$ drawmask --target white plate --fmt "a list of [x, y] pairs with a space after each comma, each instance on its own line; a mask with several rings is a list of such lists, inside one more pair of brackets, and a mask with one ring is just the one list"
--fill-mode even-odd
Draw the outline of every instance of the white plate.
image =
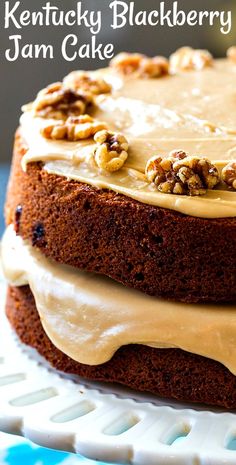
[[115, 386], [86, 382], [77, 378], [76, 381], [66, 378], [47, 367], [36, 355], [34, 351], [29, 351], [19, 342], [10, 328], [3, 311], [5, 288], [3, 282], [0, 286], [1, 304], [0, 344], [0, 431], [21, 435], [40, 445], [50, 448], [79, 453], [89, 458], [106, 462], [141, 465], [236, 465], [236, 414], [215, 409], [197, 408], [177, 403], [158, 400], [156, 397], [143, 394], [136, 394], [130, 390]]

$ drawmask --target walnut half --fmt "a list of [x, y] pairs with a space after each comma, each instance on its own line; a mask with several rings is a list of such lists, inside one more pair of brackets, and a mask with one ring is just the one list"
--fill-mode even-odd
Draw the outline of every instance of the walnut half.
[[94, 76], [93, 73], [82, 71], [73, 71], [68, 75], [64, 78], [63, 83], [66, 88], [88, 92], [90, 92], [95, 95], [105, 94], [110, 93], [112, 89], [110, 84], [103, 79], [104, 78]]
[[227, 57], [232, 61], [235, 63], [236, 63], [236, 46], [231, 46], [227, 51]]
[[206, 194], [207, 189], [212, 189], [219, 183], [220, 179], [219, 173], [217, 169], [208, 159], [195, 156], [188, 156], [183, 150], [171, 152], [167, 158], [157, 157], [153, 157], [147, 162], [146, 169], [146, 174], [147, 180], [155, 185], [160, 192], [164, 193], [195, 196]]
[[170, 56], [170, 71], [173, 75], [180, 71], [193, 70], [201, 70], [206, 67], [212, 66], [213, 62], [213, 58], [209, 51], [206, 50], [194, 49], [190, 47], [182, 47]]
[[122, 52], [115, 57], [110, 63], [110, 66], [115, 69], [119, 72], [125, 75], [129, 75], [133, 74], [135, 77], [144, 78], [155, 78], [163, 76], [168, 74], [169, 68], [169, 64], [167, 59], [161, 56], [158, 56], [151, 58], [141, 54], [135, 53], [128, 53]]
[[36, 99], [32, 105], [32, 109], [36, 116], [39, 116], [45, 118], [66, 119], [70, 116], [78, 116], [85, 113], [88, 109], [93, 103], [93, 95], [88, 92], [70, 89], [64, 87], [62, 83], [58, 82], [51, 85], [39, 92]]
[[121, 134], [115, 133], [105, 130], [95, 133], [94, 139], [97, 144], [94, 154], [94, 160], [97, 166], [101, 169], [109, 172], [113, 172], [117, 171], [121, 169], [127, 159], [128, 155], [128, 150], [129, 146], [127, 141], [125, 137]]
[[223, 168], [222, 173], [222, 178], [225, 183], [230, 187], [235, 190], [236, 190], [236, 161], [232, 161]]
[[96, 120], [88, 115], [82, 115], [77, 117], [70, 117], [64, 122], [57, 123], [53, 125], [49, 125], [41, 130], [41, 133], [46, 139], [76, 141], [86, 139], [91, 137], [95, 135], [99, 131], [107, 128], [106, 123], [101, 122]]

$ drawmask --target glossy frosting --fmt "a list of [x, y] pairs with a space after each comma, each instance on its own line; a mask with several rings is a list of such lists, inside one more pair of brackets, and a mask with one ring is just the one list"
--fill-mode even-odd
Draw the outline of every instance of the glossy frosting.
[[107, 278], [94, 274], [82, 272], [74, 268], [57, 264], [44, 257], [41, 253], [23, 242], [21, 238], [16, 236], [11, 225], [4, 235], [2, 246], [2, 254], [3, 270], [8, 281], [15, 286], [30, 285], [43, 326], [48, 336], [56, 347], [76, 361], [90, 365], [96, 365], [108, 361], [118, 348], [126, 344], [137, 343], [160, 348], [175, 347], [219, 361], [227, 367], [236, 376], [236, 306], [194, 305], [164, 301], [127, 288]]
[[30, 148], [23, 160], [22, 166], [26, 171], [28, 162], [42, 161], [47, 172], [63, 176], [101, 188], [107, 188], [144, 203], [171, 209], [186, 214], [206, 218], [236, 217], [236, 192], [228, 190], [226, 186], [222, 185], [200, 197], [192, 197], [159, 193], [152, 185], [146, 183], [143, 175], [147, 160], [154, 155], [166, 156], [171, 150], [182, 149], [190, 154], [203, 155], [213, 161], [220, 170], [231, 160], [236, 159], [236, 66], [230, 60], [215, 60], [213, 66], [200, 71], [186, 71], [176, 75], [155, 79], [141, 79], [120, 76], [110, 69], [101, 70], [94, 73], [102, 76], [112, 84], [113, 90], [112, 94], [97, 97], [97, 108], [93, 116], [108, 123], [109, 129], [124, 133], [130, 144], [130, 154], [124, 168], [115, 173], [102, 173], [84, 161], [86, 155], [90, 154], [94, 147], [93, 139], [82, 142], [50, 141], [43, 138], [40, 134], [40, 128], [52, 121], [35, 118], [29, 111], [21, 117], [22, 134]]

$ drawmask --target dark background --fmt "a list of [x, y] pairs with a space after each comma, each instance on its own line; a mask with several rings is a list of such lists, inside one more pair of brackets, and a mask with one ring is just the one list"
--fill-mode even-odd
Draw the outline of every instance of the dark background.
[[[73, 33], [79, 36], [80, 45], [90, 40], [90, 31], [82, 27], [26, 27], [20, 30], [12, 29], [4, 30], [4, 0], [0, 0], [0, 110], [1, 114], [0, 135], [1, 141], [0, 162], [5, 171], [0, 173], [0, 194], [4, 191], [6, 175], [11, 158], [13, 135], [19, 119], [21, 106], [34, 98], [39, 89], [52, 82], [58, 81], [73, 69], [91, 69], [107, 65], [103, 63], [85, 59], [67, 63], [61, 56], [61, 43], [66, 34]], [[112, 14], [108, 6], [110, 0], [82, 0], [83, 8], [91, 10], [101, 9], [103, 14], [103, 27], [97, 38], [98, 42], [107, 43], [112, 42], [115, 46], [115, 53], [126, 50], [131, 52], [138, 51], [151, 56], [161, 54], [167, 56], [181, 46], [188, 45], [198, 48], [207, 48], [216, 56], [224, 56], [228, 47], [236, 43], [236, 27], [233, 27], [231, 34], [226, 35], [220, 34], [219, 27], [177, 27], [173, 28], [165, 27], [126, 27], [115, 31], [110, 27]], [[54, 44], [55, 56], [54, 60], [32, 59], [20, 59], [15, 62], [8, 62], [5, 57], [5, 50], [10, 47], [9, 35], [22, 34], [22, 43], [50, 43]], [[233, 10], [233, 22], [236, 26], [236, 0], [179, 0], [179, 8], [188, 11], [192, 9], [198, 10]], [[146, 10], [158, 9], [160, 0], [135, 0], [136, 10]], [[31, 11], [39, 10], [45, 4], [47, 0], [21, 0], [21, 10], [29, 9]], [[51, 4], [65, 10], [76, 8], [76, 0], [51, 0]], [[174, 0], [166, 0], [166, 8], [171, 7]], [[15, 0], [10, 0], [11, 5], [15, 5]]]

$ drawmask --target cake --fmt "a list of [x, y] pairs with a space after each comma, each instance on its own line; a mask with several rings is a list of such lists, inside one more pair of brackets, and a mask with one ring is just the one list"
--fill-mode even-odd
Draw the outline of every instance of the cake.
[[141, 54], [122, 53], [112, 60], [109, 67], [91, 72], [77, 71], [70, 73], [63, 81], [51, 85], [41, 91], [33, 102], [25, 106], [15, 138], [15, 145], [5, 211], [7, 228], [2, 241], [2, 261], [4, 273], [9, 284], [6, 305], [6, 314], [21, 342], [36, 349], [54, 368], [68, 374], [75, 374], [91, 380], [120, 383], [133, 389], [187, 402], [197, 402], [229, 408], [236, 408], [236, 104], [235, 95], [236, 49], [231, 46], [227, 58], [214, 60], [209, 52], [185, 47], [176, 51], [168, 60], [162, 57], [149, 58]]

